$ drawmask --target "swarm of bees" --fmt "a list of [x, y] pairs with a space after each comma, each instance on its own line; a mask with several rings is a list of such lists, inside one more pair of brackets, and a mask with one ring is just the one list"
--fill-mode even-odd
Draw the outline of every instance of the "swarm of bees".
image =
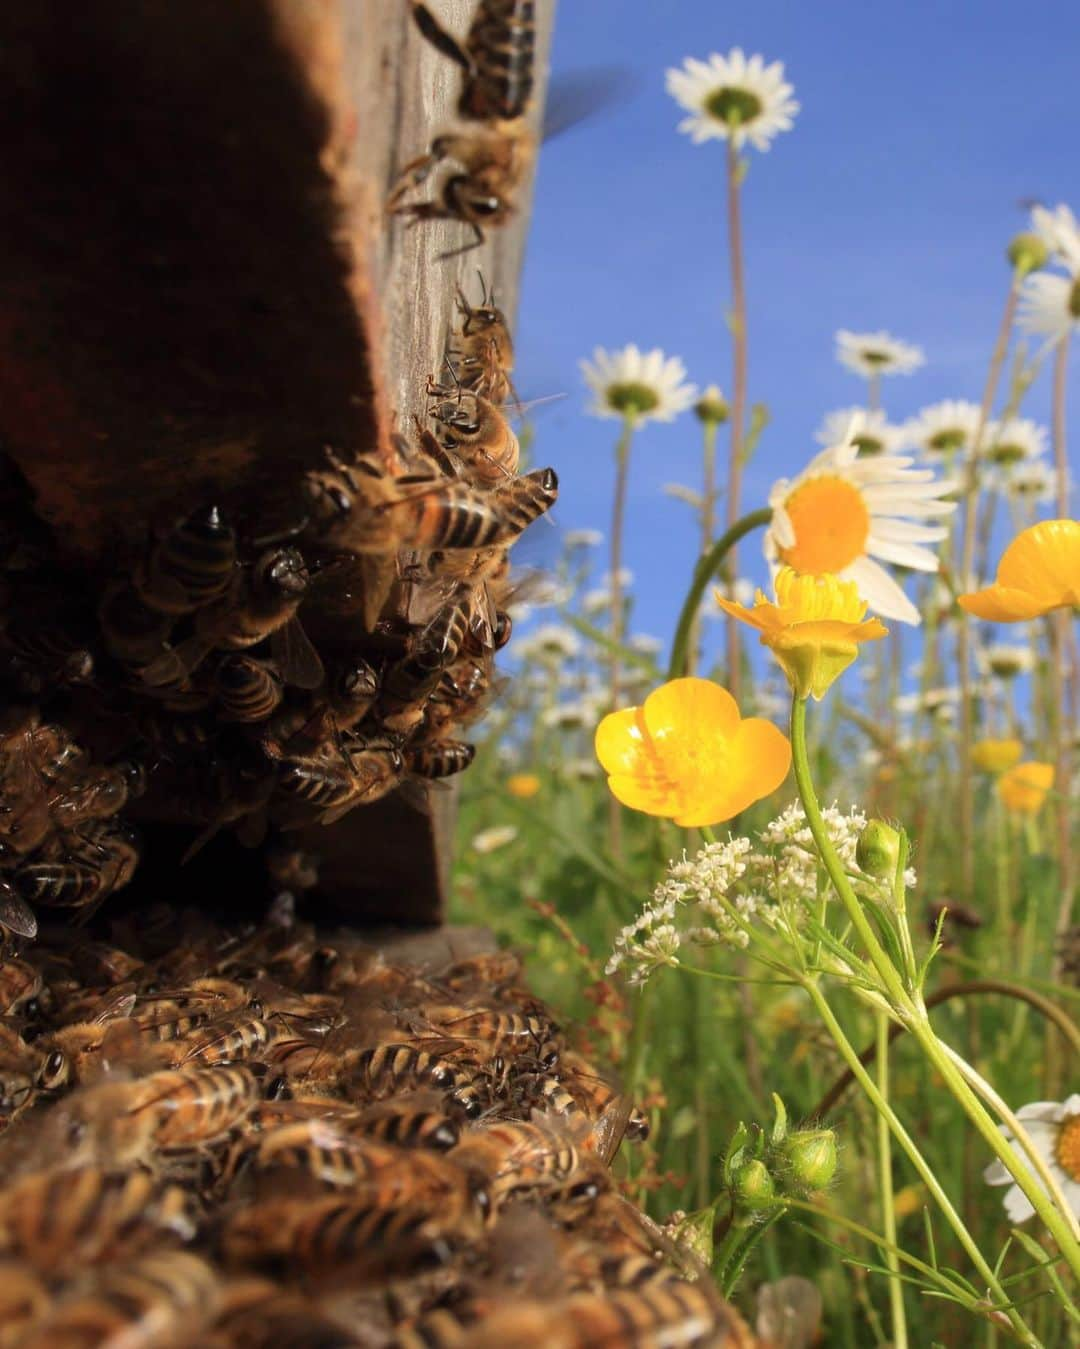
[[736, 1317], [664, 1236], [619, 1194], [607, 1167], [620, 1143], [646, 1133], [646, 1119], [567, 1044], [547, 1008], [522, 988], [519, 962], [508, 952], [491, 952], [435, 966], [396, 963], [347, 936], [320, 937], [284, 905], [257, 927], [227, 930], [198, 915], [150, 911], [105, 944], [59, 929], [0, 966], [0, 1345], [339, 1346], [740, 1346], [752, 1343]]
[[467, 768], [475, 750], [459, 733], [482, 712], [494, 684], [494, 656], [511, 635], [508, 547], [557, 499], [557, 478], [550, 468], [519, 474], [520, 446], [503, 408], [512, 390], [513, 346], [508, 324], [482, 280], [479, 305], [458, 291], [459, 324], [448, 343], [441, 380], [429, 380], [430, 429], [417, 418], [411, 436], [395, 433], [388, 453], [339, 454], [330, 449], [297, 487], [305, 512], [267, 540], [214, 502], [164, 525], [140, 555], [100, 582], [63, 574], [13, 475], [5, 497], [6, 575], [13, 597], [0, 634], [0, 824], [0, 925], [22, 937], [34, 936], [41, 906], [73, 910], [82, 922], [131, 879], [139, 859], [138, 821], [156, 820], [189, 827], [191, 856], [222, 829], [232, 829], [247, 846], [277, 843], [312, 823], [329, 824], [399, 788], [413, 789]]

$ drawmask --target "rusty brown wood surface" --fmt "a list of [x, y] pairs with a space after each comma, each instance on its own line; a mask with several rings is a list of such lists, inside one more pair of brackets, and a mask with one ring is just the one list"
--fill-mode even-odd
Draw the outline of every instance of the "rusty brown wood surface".
[[[528, 213], [527, 193], [518, 219], [483, 248], [443, 262], [436, 255], [465, 241], [463, 227], [448, 221], [410, 229], [384, 215], [383, 202], [396, 171], [452, 119], [458, 71], [419, 37], [405, 0], [105, 0], [81, 7], [59, 0], [8, 0], [0, 12], [0, 435], [33, 487], [38, 508], [73, 567], [104, 570], [144, 541], [150, 526], [213, 496], [249, 525], [288, 522], [300, 475], [329, 444], [348, 452], [385, 444], [394, 414], [406, 419], [422, 410], [424, 381], [440, 362], [458, 282], [473, 283], [479, 266], [512, 311]], [[394, 799], [353, 814], [319, 840], [329, 887], [357, 912], [409, 921], [434, 919], [443, 897], [451, 814], [444, 803], [428, 816]], [[448, 26], [465, 32], [473, 0], [440, 0], [437, 10]], [[542, 91], [553, 4], [541, 4], [538, 91]]]

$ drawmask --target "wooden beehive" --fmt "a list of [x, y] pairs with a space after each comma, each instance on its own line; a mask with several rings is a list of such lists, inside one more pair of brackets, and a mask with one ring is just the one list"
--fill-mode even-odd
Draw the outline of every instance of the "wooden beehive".
[[[404, 427], [425, 408], [425, 380], [440, 367], [458, 283], [473, 292], [478, 268], [512, 312], [527, 210], [483, 248], [444, 262], [436, 257], [466, 237], [453, 222], [409, 229], [384, 217], [383, 202], [396, 172], [453, 113], [457, 70], [419, 37], [399, 0], [200, 0], [116, 0], [75, 8], [55, 0], [15, 0], [0, 13], [0, 131], [6, 172], [0, 216], [0, 439], [23, 472], [68, 567], [80, 575], [102, 573], [144, 548], [149, 528], [211, 498], [270, 528], [290, 516], [299, 477], [327, 445], [346, 455], [386, 446], [394, 415]], [[453, 795], [440, 791], [425, 811], [392, 795], [319, 835], [323, 888], [359, 916], [390, 908], [401, 921], [433, 921], [445, 891]], [[240, 855], [217, 843], [191, 871], [190, 885], [201, 886]], [[453, 0], [440, 7], [448, 25], [467, 28], [471, 5]], [[537, 118], [550, 18], [549, 8], [539, 21]], [[171, 869], [183, 846], [156, 845]]]

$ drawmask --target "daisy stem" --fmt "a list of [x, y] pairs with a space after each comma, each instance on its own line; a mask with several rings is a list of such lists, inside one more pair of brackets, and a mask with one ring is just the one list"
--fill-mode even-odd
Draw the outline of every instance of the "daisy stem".
[[868, 411], [872, 413], [880, 410], [881, 372], [876, 369], [868, 374], [867, 405]]
[[[701, 558], [707, 555], [713, 541], [715, 526], [716, 492], [715, 477], [718, 422], [708, 419], [703, 422], [703, 485], [700, 515], [701, 537]], [[686, 658], [686, 673], [691, 676], [695, 673], [698, 656], [698, 643], [700, 623], [699, 615], [695, 614], [691, 631]]]
[[[977, 423], [969, 451], [963, 491], [961, 560], [958, 581], [962, 589], [967, 588], [971, 580], [976, 539], [975, 516], [977, 506], [979, 457], [983, 439], [1000, 382], [1014, 319], [1022, 272], [1017, 268], [1013, 274], [988, 371]], [[974, 790], [971, 751], [974, 731], [971, 680], [971, 620], [966, 612], [960, 611], [957, 655], [961, 694], [960, 779], [959, 825], [961, 862], [961, 899], [970, 902], [974, 890], [975, 868], [974, 833]]]
[[[610, 590], [611, 616], [610, 629], [612, 642], [609, 670], [611, 711], [619, 710], [620, 702], [620, 645], [623, 633], [623, 611], [621, 577], [622, 545], [630, 451], [634, 422], [632, 416], [624, 417], [623, 428], [616, 446], [616, 472], [610, 544]], [[612, 855], [618, 862], [622, 849], [622, 827], [621, 806], [613, 796], [609, 796], [609, 844]]]
[[[907, 1349], [908, 1342], [902, 1283], [899, 1277], [900, 1264], [896, 1253], [897, 1231], [889, 1122], [880, 1112], [877, 1116], [877, 1155], [879, 1174], [878, 1187], [881, 1207], [883, 1234], [887, 1244], [883, 1251], [885, 1263], [891, 1274], [889, 1288], [892, 1343], [895, 1349]], [[877, 1011], [875, 1015], [877, 1047], [876, 1065], [878, 1090], [886, 1101], [889, 1097], [889, 1021], [885, 1012]]]
[[[1056, 773], [1056, 817], [1058, 840], [1060, 903], [1055, 926], [1055, 949], [1051, 977], [1056, 980], [1061, 975], [1065, 934], [1071, 925], [1075, 883], [1074, 867], [1070, 839], [1070, 804], [1071, 770], [1070, 741], [1077, 723], [1077, 643], [1068, 612], [1064, 609], [1050, 616], [1053, 644], [1050, 667], [1053, 693]], [[1056, 478], [1056, 508], [1059, 519], [1068, 519], [1068, 466], [1066, 444], [1065, 394], [1068, 359], [1068, 338], [1067, 334], [1058, 344], [1053, 370], [1052, 423]]]
[[693, 578], [680, 612], [673, 641], [667, 678], [671, 680], [685, 675], [687, 671], [687, 656], [693, 624], [709, 581], [716, 575], [728, 554], [737, 542], [753, 530], [769, 524], [772, 518], [772, 509], [765, 508], [749, 513], [727, 530], [696, 564]]
[[994, 1271], [983, 1255], [932, 1169], [886, 1099], [860, 1061], [857, 1053], [839, 1023], [824, 993], [815, 979], [807, 979], [803, 985], [844, 1060], [878, 1114], [886, 1121], [889, 1129], [936, 1203], [991, 1294], [1023, 1343], [1035, 1346], [1038, 1342], [1016, 1310], [1010, 1304], [1011, 1300]]
[[[806, 699], [792, 698], [791, 741], [796, 782], [810, 829], [830, 880], [881, 981], [883, 992], [897, 1020], [905, 1027], [995, 1156], [1002, 1162], [1053, 1237], [1074, 1276], [1080, 1278], [1080, 1245], [1069, 1224], [1005, 1139], [932, 1028], [920, 992], [909, 992], [878, 938], [850, 884], [822, 818], [811, 777], [806, 744]], [[989, 1286], [996, 1291], [996, 1280], [935, 1178], [935, 1196], [944, 1201], [943, 1211]], [[894, 1117], [850, 1045], [849, 1066], [879, 1112], [883, 1109]], [[906, 1149], [902, 1128], [897, 1120], [892, 1132]], [[824, 999], [815, 986], [809, 989], [820, 1011]], [[830, 1013], [826, 1024], [836, 1024]]]
[[[730, 534], [739, 520], [747, 392], [747, 322], [739, 188], [742, 176], [735, 136], [729, 136], [727, 143], [727, 201], [732, 305], [733, 371], [726, 523]], [[741, 635], [739, 622], [729, 614], [727, 621], [727, 674], [729, 690], [738, 702], [741, 670]], [[737, 550], [732, 546], [728, 570], [733, 582], [737, 574]]]

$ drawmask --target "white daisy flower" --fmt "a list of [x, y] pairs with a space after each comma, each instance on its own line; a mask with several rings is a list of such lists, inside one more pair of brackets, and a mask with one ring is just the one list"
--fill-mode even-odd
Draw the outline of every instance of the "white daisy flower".
[[1030, 275], [1022, 283], [1017, 323], [1022, 330], [1046, 337], [1051, 344], [1059, 340], [1080, 325], [1080, 280], [1043, 272]]
[[956, 504], [940, 499], [957, 486], [948, 480], [935, 480], [932, 470], [913, 470], [911, 457], [888, 454], [860, 458], [856, 441], [861, 429], [861, 417], [854, 417], [844, 441], [819, 453], [796, 479], [779, 479], [768, 496], [773, 515], [765, 537], [765, 555], [775, 573], [783, 564], [803, 573], [831, 573], [856, 583], [860, 594], [876, 615], [918, 625], [921, 616], [879, 560], [920, 571], [938, 572], [939, 557], [924, 545], [942, 541], [948, 532], [944, 526], [918, 523], [928, 518], [950, 515]]
[[1053, 466], [1044, 459], [1032, 459], [1011, 465], [995, 474], [991, 484], [1000, 492], [1035, 504], [1048, 503], [1056, 500], [1057, 490], [1057, 478]]
[[1010, 466], [1020, 462], [1035, 459], [1045, 454], [1048, 448], [1048, 434], [1046, 428], [1029, 419], [1021, 418], [1010, 418], [1003, 422], [994, 422], [988, 427], [985, 439], [984, 452], [988, 460], [1000, 466]]
[[631, 636], [627, 644], [630, 649], [642, 655], [656, 658], [664, 648], [664, 642], [659, 638], [651, 634], [642, 633]]
[[767, 151], [774, 136], [791, 128], [800, 105], [791, 97], [794, 87], [784, 81], [784, 65], [778, 61], [766, 66], [761, 56], [756, 54], [747, 60], [741, 48], [734, 48], [726, 57], [714, 52], [706, 62], [687, 57], [682, 68], [671, 68], [666, 73], [666, 90], [691, 115], [680, 122], [678, 129], [699, 145], [711, 138], [730, 139], [737, 150], [747, 140], [760, 151]]
[[591, 710], [585, 702], [563, 702], [547, 708], [540, 713], [540, 722], [546, 729], [576, 729], [591, 725]]
[[1052, 209], [1036, 205], [1031, 212], [1031, 225], [1033, 230], [1043, 241], [1050, 251], [1053, 260], [1060, 263], [1075, 277], [1080, 271], [1080, 226], [1070, 208], [1063, 203]]
[[544, 660], [553, 660], [571, 659], [578, 654], [580, 644], [576, 635], [568, 629], [555, 624], [547, 624], [539, 627], [520, 639], [516, 644], [515, 651], [519, 658], [524, 659], [534, 657]]
[[964, 400], [945, 400], [923, 409], [905, 425], [905, 432], [908, 443], [929, 458], [942, 458], [962, 452], [966, 455], [972, 449], [980, 418], [980, 409], [977, 404]]
[[633, 425], [639, 426], [650, 420], [669, 422], [694, 404], [698, 392], [696, 386], [684, 383], [687, 370], [678, 357], [666, 357], [658, 347], [644, 354], [633, 344], [611, 353], [598, 347], [594, 350], [592, 362], [582, 361], [580, 366], [586, 383], [596, 396], [589, 410], [593, 415], [631, 421]]
[[888, 424], [884, 411], [876, 410], [868, 412], [859, 407], [850, 407], [836, 410], [827, 414], [814, 437], [821, 444], [828, 446], [837, 444], [844, 439], [853, 417], [862, 414], [863, 419], [857, 442], [858, 449], [863, 456], [898, 452], [904, 445], [906, 440], [905, 427]]
[[836, 334], [837, 358], [841, 365], [862, 376], [909, 374], [924, 364], [926, 358], [921, 348], [895, 338], [884, 331], [872, 333], [856, 333], [840, 329]]
[[[1050, 1172], [1058, 1183], [1072, 1212], [1080, 1216], [1080, 1094], [1073, 1093], [1063, 1102], [1036, 1102], [1021, 1107], [1015, 1113]], [[1012, 1223], [1020, 1223], [1033, 1216], [1035, 1210], [1000, 1160], [996, 1159], [983, 1171], [983, 1179], [991, 1186], [1008, 1185], [1004, 1200], [1005, 1212]], [[1005, 1126], [999, 1126], [1008, 1139], [1012, 1139], [1011, 1131]]]
[[985, 673], [992, 674], [1003, 679], [1013, 678], [1033, 671], [1036, 663], [1036, 653], [1031, 645], [1004, 643], [997, 643], [989, 645], [977, 653], [979, 665]]

